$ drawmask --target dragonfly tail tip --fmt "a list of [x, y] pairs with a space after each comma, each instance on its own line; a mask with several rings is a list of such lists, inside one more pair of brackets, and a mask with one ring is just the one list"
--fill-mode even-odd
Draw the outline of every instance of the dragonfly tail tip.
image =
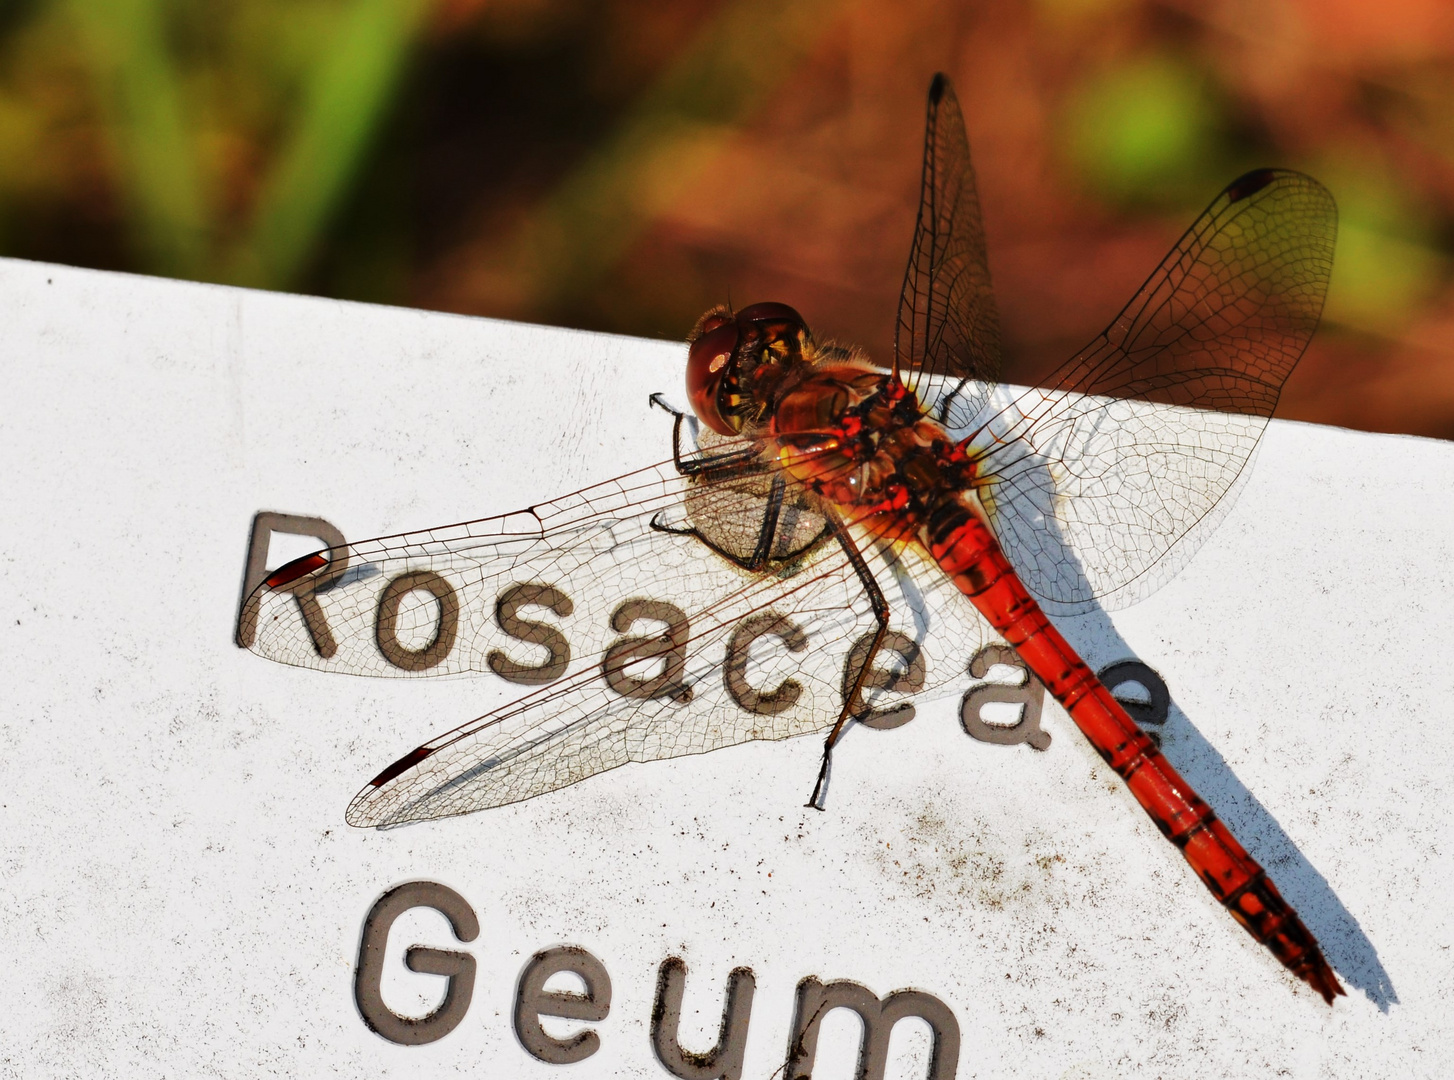
[[1331, 1007], [1336, 996], [1346, 996], [1345, 990], [1329, 966], [1324, 962], [1320, 962], [1303, 976], [1310, 986], [1321, 995], [1327, 1004]]

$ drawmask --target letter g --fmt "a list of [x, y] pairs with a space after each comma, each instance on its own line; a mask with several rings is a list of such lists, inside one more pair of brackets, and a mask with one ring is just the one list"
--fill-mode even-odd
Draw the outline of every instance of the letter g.
[[415, 945], [406, 950], [405, 963], [411, 971], [447, 976], [448, 986], [443, 1002], [436, 1010], [421, 1018], [406, 1017], [394, 1012], [383, 1002], [381, 990], [385, 949], [392, 924], [405, 912], [416, 907], [431, 907], [446, 916], [457, 940], [468, 943], [478, 937], [479, 925], [475, 913], [461, 895], [440, 883], [425, 881], [404, 883], [384, 893], [374, 904], [364, 922], [355, 979], [355, 1001], [367, 1026], [388, 1041], [406, 1045], [420, 1045], [441, 1039], [461, 1023], [471, 1003], [477, 963], [470, 954]]

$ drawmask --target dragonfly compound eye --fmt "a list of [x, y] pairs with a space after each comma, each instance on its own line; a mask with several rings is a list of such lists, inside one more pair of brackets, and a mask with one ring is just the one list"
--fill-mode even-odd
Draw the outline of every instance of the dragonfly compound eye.
[[721, 412], [721, 394], [724, 382], [732, 368], [739, 337], [739, 324], [736, 320], [717, 321], [717, 317], [710, 316], [703, 324], [703, 331], [691, 342], [686, 376], [688, 396], [691, 406], [703, 423], [719, 434], [730, 436], [738, 433]]
[[774, 302], [764, 302], [749, 306], [736, 313], [737, 320], [743, 324], [755, 324], [765, 329], [770, 325], [786, 324], [787, 332], [799, 331], [805, 340], [810, 340], [811, 336], [801, 315], [793, 308], [786, 304]]

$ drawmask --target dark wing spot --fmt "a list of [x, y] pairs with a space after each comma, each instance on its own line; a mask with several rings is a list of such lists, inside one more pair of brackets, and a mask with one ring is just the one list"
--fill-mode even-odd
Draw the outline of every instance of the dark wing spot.
[[377, 788], [383, 785], [431, 755], [434, 751], [426, 746], [421, 746], [385, 768], [382, 772], [370, 781], [370, 786]]
[[942, 72], [938, 72], [933, 77], [929, 93], [929, 100], [931, 105], [937, 105], [940, 101], [948, 84], [947, 78]]
[[1277, 174], [1275, 169], [1264, 168], [1251, 171], [1233, 181], [1226, 189], [1226, 194], [1230, 202], [1235, 203], [1247, 198], [1264, 188], [1274, 180]]
[[285, 564], [266, 579], [265, 584], [270, 588], [276, 588], [290, 583], [328, 564], [329, 558], [325, 552], [318, 552], [301, 557]]

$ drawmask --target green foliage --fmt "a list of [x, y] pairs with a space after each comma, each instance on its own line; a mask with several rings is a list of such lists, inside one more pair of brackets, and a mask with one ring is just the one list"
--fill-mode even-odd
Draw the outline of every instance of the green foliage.
[[1427, 214], [1411, 203], [1401, 186], [1375, 156], [1350, 152], [1336, 155], [1314, 170], [1336, 195], [1339, 206], [1339, 236], [1325, 317], [1330, 322], [1372, 334], [1395, 334], [1406, 326], [1419, 306], [1427, 302], [1444, 287], [1449, 271], [1448, 256], [1435, 244]]
[[1184, 201], [1189, 189], [1206, 186], [1206, 179], [1227, 155], [1222, 134], [1222, 110], [1208, 81], [1190, 64], [1170, 56], [1153, 56], [1104, 71], [1071, 93], [1060, 122], [1061, 143], [1069, 160], [1095, 189], [1117, 201], [1163, 203]]
[[412, 39], [426, 7], [424, 0], [354, 0], [308, 72], [295, 125], [260, 194], [250, 241], [243, 246], [229, 276], [243, 284], [279, 285], [294, 281], [344, 194], [390, 101]]
[[69, 7], [81, 31], [82, 43], [90, 59], [98, 100], [108, 123], [137, 225], [137, 239], [147, 264], [163, 274], [194, 277], [202, 270], [206, 243], [204, 202], [191, 132], [184, 111], [175, 67], [167, 47], [163, 13], [157, 0], [69, 0]]
[[[284, 4], [189, 5], [155, 0], [65, 0], [65, 8], [80, 31], [80, 42], [130, 207], [135, 253], [142, 267], [158, 273], [277, 288], [295, 285], [347, 189], [387, 108], [427, 8], [427, 0], [357, 0]], [[272, 147], [254, 192], [229, 192], [229, 123], [255, 126], [249, 134]]]

